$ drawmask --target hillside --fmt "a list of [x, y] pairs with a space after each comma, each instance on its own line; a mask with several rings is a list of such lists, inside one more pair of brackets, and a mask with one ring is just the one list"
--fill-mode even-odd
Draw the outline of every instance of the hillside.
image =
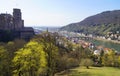
[[72, 23], [68, 25], [61, 28], [60, 30], [64, 30], [78, 32], [88, 33], [97, 34], [98, 36], [98, 34], [102, 35], [107, 33], [108, 32], [115, 32], [120, 30], [120, 10], [116, 10], [112, 11], [106, 11], [92, 16], [88, 17], [82, 21], [77, 23]]

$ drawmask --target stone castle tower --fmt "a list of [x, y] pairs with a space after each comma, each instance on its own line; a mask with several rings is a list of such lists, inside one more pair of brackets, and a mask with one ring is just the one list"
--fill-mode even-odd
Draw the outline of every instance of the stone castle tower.
[[14, 29], [20, 29], [24, 27], [24, 20], [22, 20], [22, 16], [21, 11], [20, 9], [13, 9], [13, 19], [14, 25]]
[[12, 29], [17, 30], [24, 28], [24, 20], [22, 20], [22, 14], [20, 9], [14, 8], [13, 11], [13, 15], [12, 15], [5, 13], [0, 14], [0, 29], [7, 30], [14, 30]]

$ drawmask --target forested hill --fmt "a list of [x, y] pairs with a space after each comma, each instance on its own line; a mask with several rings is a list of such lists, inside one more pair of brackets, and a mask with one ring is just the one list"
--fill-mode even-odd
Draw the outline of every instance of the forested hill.
[[60, 30], [74, 31], [77, 32], [89, 33], [98, 34], [106, 34], [108, 32], [115, 32], [120, 30], [120, 10], [115, 10], [113, 11], [106, 11], [92, 16], [88, 17], [82, 21], [77, 23], [72, 23], [68, 25], [61, 28]]

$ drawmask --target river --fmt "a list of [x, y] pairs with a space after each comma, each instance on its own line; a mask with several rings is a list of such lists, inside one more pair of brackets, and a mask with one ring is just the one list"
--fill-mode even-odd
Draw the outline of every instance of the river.
[[115, 49], [115, 50], [120, 52], [120, 43], [115, 43], [110, 41], [100, 40], [92, 39], [94, 40], [90, 40], [90, 42], [92, 42], [94, 44], [98, 46], [101, 45], [105, 47]]

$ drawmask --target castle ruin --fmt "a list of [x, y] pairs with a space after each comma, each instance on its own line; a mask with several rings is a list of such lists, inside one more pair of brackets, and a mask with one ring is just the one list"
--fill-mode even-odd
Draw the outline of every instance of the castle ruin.
[[16, 38], [28, 40], [34, 36], [34, 31], [32, 27], [24, 27], [24, 20], [22, 20], [22, 14], [20, 9], [14, 8], [13, 11], [13, 15], [5, 13], [1, 13], [0, 16], [0, 38], [3, 38], [1, 37], [5, 35], [3, 35], [4, 33], [2, 31], [12, 32], [11, 33], [14, 38]]

